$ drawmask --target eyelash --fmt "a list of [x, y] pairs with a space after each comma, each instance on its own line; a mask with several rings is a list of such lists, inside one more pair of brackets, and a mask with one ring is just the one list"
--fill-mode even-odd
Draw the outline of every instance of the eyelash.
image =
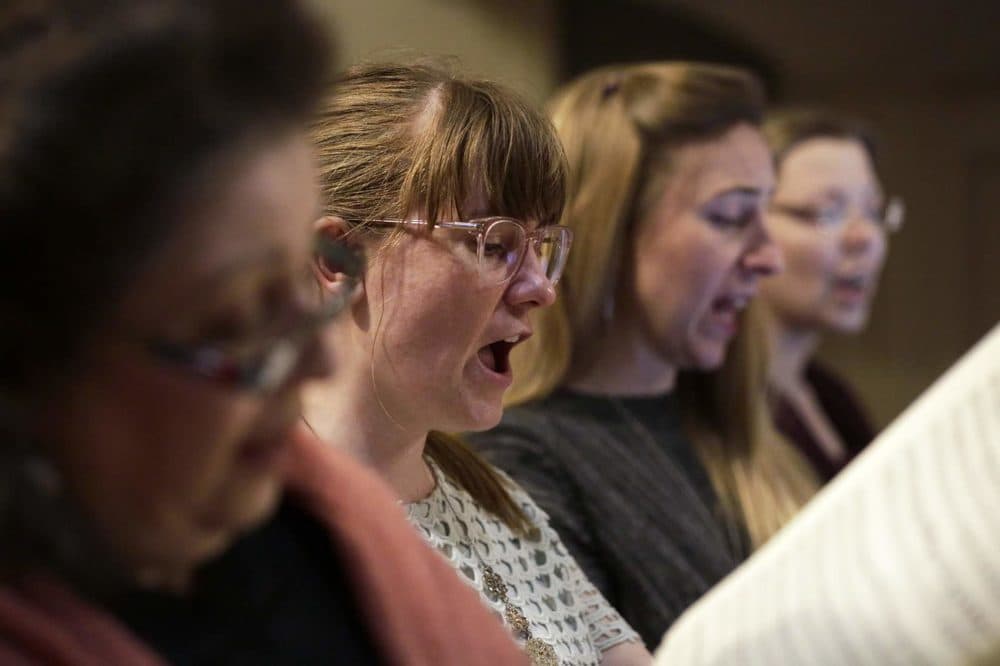
[[709, 222], [718, 228], [723, 229], [744, 229], [754, 222], [756, 216], [754, 210], [741, 212], [738, 216], [732, 216], [715, 213], [710, 213], [706, 216]]

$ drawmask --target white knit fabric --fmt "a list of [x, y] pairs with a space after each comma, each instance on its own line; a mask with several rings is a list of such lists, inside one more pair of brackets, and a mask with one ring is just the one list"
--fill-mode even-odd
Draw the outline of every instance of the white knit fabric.
[[406, 505], [408, 517], [425, 539], [436, 548], [480, 595], [484, 602], [502, 618], [505, 605], [497, 598], [491, 598], [485, 591], [480, 563], [488, 565], [506, 582], [509, 601], [520, 609], [528, 619], [532, 636], [549, 644], [556, 650], [561, 666], [600, 664], [601, 653], [622, 642], [639, 640], [635, 632], [587, 579], [548, 523], [547, 516], [522, 489], [511, 481], [513, 497], [537, 529], [528, 537], [520, 537], [498, 518], [482, 509], [469, 494], [455, 484], [438, 468], [431, 463], [438, 482], [436, 488], [426, 499]]

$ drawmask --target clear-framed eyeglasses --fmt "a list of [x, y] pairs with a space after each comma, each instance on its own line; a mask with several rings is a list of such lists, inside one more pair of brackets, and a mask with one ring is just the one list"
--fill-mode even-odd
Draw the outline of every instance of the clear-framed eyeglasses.
[[524, 223], [514, 218], [496, 216], [462, 221], [444, 221], [431, 224], [424, 220], [416, 219], [386, 219], [370, 221], [372, 225], [403, 226], [448, 231], [457, 246], [475, 259], [480, 272], [489, 283], [498, 284], [506, 282], [512, 278], [520, 268], [530, 247], [534, 253], [543, 273], [553, 285], [558, 282], [564, 269], [573, 238], [572, 230], [562, 225], [548, 225], [529, 231]]
[[[841, 228], [851, 217], [853, 213], [852, 206], [846, 202], [817, 207], [806, 205], [796, 205], [774, 201], [770, 206], [770, 210], [790, 217], [801, 222], [822, 228], [833, 229]], [[889, 234], [896, 233], [902, 228], [905, 218], [905, 205], [902, 197], [895, 196], [887, 198], [881, 205], [861, 210], [861, 216]]]
[[145, 340], [145, 347], [158, 360], [194, 375], [228, 388], [266, 393], [273, 391], [284, 385], [301, 365], [305, 354], [320, 329], [348, 306], [357, 290], [362, 264], [361, 258], [348, 247], [321, 238], [317, 240], [316, 257], [321, 258], [330, 269], [346, 276], [338, 290], [321, 299], [313, 263], [305, 268], [294, 286], [298, 303], [319, 302], [319, 306], [311, 310], [301, 308], [269, 326], [268, 330], [239, 341], [182, 343], [157, 339]]

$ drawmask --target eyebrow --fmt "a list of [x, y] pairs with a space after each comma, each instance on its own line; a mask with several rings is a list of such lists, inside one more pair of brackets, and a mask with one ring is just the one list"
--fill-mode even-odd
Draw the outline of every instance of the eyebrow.
[[776, 188], [772, 187], [763, 189], [755, 187], [737, 185], [723, 188], [710, 194], [705, 200], [707, 202], [723, 196], [734, 194], [749, 197], [756, 197], [763, 196], [767, 198], [773, 197]]
[[[837, 186], [828, 186], [812, 192], [804, 197], [806, 198], [817, 199], [822, 199], [831, 198], [840, 201], [845, 201], [851, 199], [851, 196], [846, 193], [843, 189]], [[885, 191], [880, 187], [877, 186], [872, 188], [864, 193], [864, 197], [871, 197], [877, 201], [884, 201], [887, 197]]]

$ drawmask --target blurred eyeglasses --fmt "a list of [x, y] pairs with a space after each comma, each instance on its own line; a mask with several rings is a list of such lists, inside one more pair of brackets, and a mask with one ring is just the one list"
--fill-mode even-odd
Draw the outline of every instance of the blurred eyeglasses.
[[373, 220], [372, 225], [396, 225], [449, 230], [455, 234], [460, 244], [475, 256], [480, 272], [489, 283], [498, 284], [508, 281], [515, 275], [523, 263], [528, 246], [532, 249], [547, 279], [554, 285], [561, 277], [572, 242], [573, 232], [568, 227], [557, 225], [546, 225], [529, 232], [523, 223], [515, 219], [506, 217], [488, 217], [464, 221], [453, 221], [437, 222], [431, 225], [426, 221], [417, 219], [405, 220]]
[[[824, 228], [840, 228], [852, 217], [852, 206], [846, 203], [839, 203], [821, 207], [801, 206], [778, 202], [771, 202], [770, 210], [793, 218], [801, 222]], [[863, 217], [887, 233], [891, 234], [897, 232], [902, 228], [905, 217], [905, 206], [902, 198], [893, 196], [887, 199], [883, 205], [860, 211]]]
[[[278, 330], [236, 343], [206, 343], [184, 344], [160, 340], [149, 341], [146, 346], [156, 358], [200, 377], [234, 389], [262, 392], [270, 392], [284, 385], [299, 367], [318, 330], [346, 308], [356, 292], [362, 265], [361, 257], [345, 245], [321, 238], [317, 243], [316, 259], [322, 259], [331, 272], [341, 273], [347, 277], [336, 292], [326, 295], [319, 307], [312, 311], [298, 313], [284, 322]], [[296, 286], [300, 302], [319, 301], [319, 287], [314, 270], [314, 265], [311, 261], [308, 270], [303, 271]]]

